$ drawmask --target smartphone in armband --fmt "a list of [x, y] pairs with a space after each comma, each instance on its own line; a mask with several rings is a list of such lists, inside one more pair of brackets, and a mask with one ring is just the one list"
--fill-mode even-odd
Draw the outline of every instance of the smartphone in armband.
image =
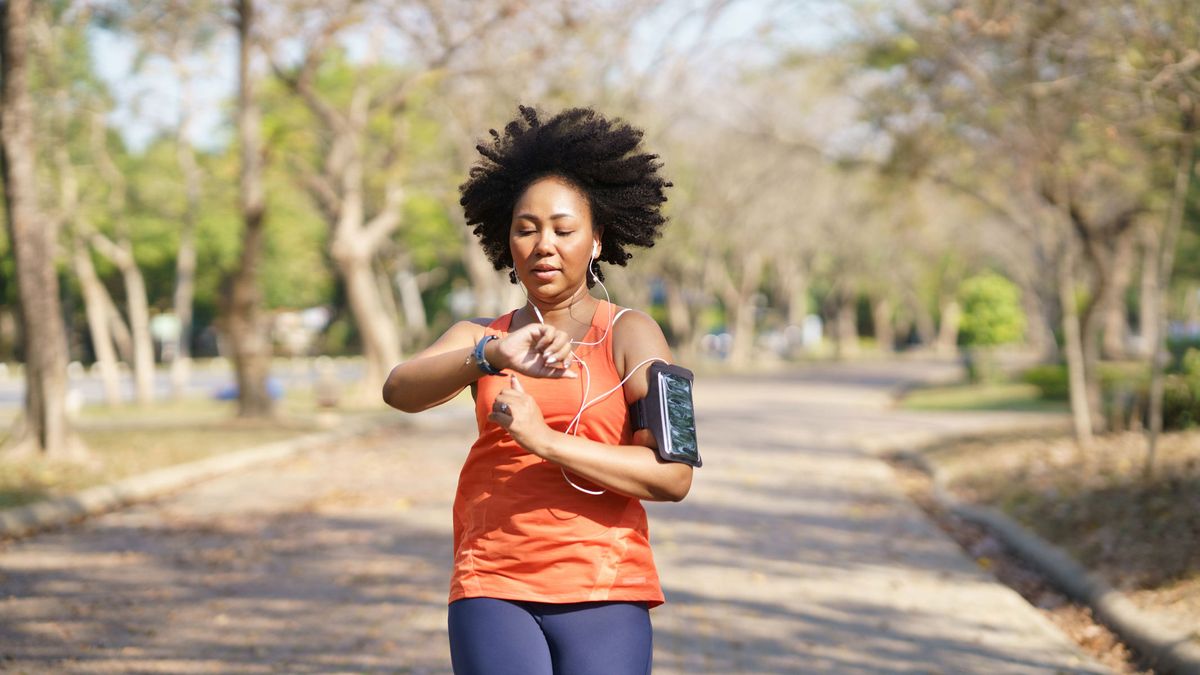
[[698, 449], [692, 393], [694, 374], [689, 370], [679, 366], [656, 362], [649, 366], [649, 384], [647, 396], [631, 405], [630, 414], [634, 429], [648, 428], [658, 444], [658, 455], [665, 461], [684, 463], [699, 468], [702, 464]]

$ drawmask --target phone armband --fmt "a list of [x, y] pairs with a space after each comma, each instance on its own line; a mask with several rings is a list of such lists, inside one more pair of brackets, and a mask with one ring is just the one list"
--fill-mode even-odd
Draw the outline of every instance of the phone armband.
[[629, 409], [634, 429], [649, 428], [657, 443], [659, 457], [665, 461], [684, 463], [699, 468], [702, 464], [698, 448], [692, 392], [694, 374], [688, 369], [674, 365], [656, 362], [649, 366], [649, 384], [647, 396], [631, 405]]

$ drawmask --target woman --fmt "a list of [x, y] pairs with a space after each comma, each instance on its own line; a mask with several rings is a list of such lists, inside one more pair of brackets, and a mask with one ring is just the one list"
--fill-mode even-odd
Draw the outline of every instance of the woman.
[[425, 351], [392, 370], [383, 389], [385, 402], [403, 411], [418, 412], [452, 399], [467, 385], [473, 389], [479, 435], [463, 465], [454, 507], [454, 560], [448, 620], [453, 668], [458, 674], [647, 673], [651, 669], [651, 628], [648, 610], [664, 601], [649, 546], [646, 516], [639, 500], [681, 501], [691, 488], [692, 466], [659, 460], [651, 434], [631, 428], [627, 406], [647, 395], [647, 367], [654, 361], [670, 362], [670, 351], [659, 326], [643, 312], [626, 311], [590, 295], [589, 288], [603, 278], [598, 261], [626, 265], [629, 246], [651, 246], [666, 220], [659, 211], [670, 183], [660, 177], [658, 157], [639, 151], [641, 131], [586, 109], [569, 110], [543, 121], [533, 109], [520, 107], [520, 116], [478, 149], [483, 156], [460, 191], [466, 219], [497, 269], [511, 268], [510, 278], [527, 292], [527, 304], [499, 318], [458, 322]]

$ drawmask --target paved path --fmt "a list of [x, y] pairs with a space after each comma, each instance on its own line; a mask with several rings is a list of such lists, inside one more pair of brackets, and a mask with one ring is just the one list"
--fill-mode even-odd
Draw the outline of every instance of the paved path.
[[[449, 517], [457, 471], [472, 437], [468, 429], [432, 424], [423, 429], [391, 431], [281, 465], [214, 480], [162, 501], [98, 518], [68, 530], [0, 546], [0, 669], [16, 672], [353, 672], [448, 673], [444, 601], [450, 552]], [[669, 603], [654, 611], [657, 673], [1102, 673], [1036, 611], [980, 570], [896, 491], [887, 466], [859, 448], [866, 441], [926, 432], [960, 431], [999, 423], [994, 416], [910, 414], [887, 410], [887, 389], [904, 380], [936, 375], [926, 364], [809, 369], [802, 374], [701, 381], [697, 397], [705, 462], [685, 503], [651, 505], [651, 529]]]

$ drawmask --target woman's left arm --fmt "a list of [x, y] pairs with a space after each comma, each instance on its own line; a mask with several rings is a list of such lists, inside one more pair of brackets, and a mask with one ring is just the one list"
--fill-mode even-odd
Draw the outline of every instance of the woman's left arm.
[[[528, 451], [561, 466], [575, 474], [607, 489], [639, 499], [655, 501], [680, 501], [687, 495], [692, 483], [692, 466], [660, 460], [655, 449], [653, 436], [645, 430], [636, 431], [632, 445], [611, 445], [553, 430], [546, 425], [536, 402], [522, 390], [519, 381], [513, 378], [511, 387], [500, 392], [495, 402], [509, 404], [509, 414], [491, 412], [489, 419], [506, 428], [515, 440]], [[626, 381], [624, 391], [626, 402], [632, 402], [644, 397], [648, 390], [648, 360], [671, 361], [670, 351], [660, 328], [648, 315], [630, 311], [612, 329], [614, 358], [619, 370], [627, 376], [634, 365], [637, 371]]]

